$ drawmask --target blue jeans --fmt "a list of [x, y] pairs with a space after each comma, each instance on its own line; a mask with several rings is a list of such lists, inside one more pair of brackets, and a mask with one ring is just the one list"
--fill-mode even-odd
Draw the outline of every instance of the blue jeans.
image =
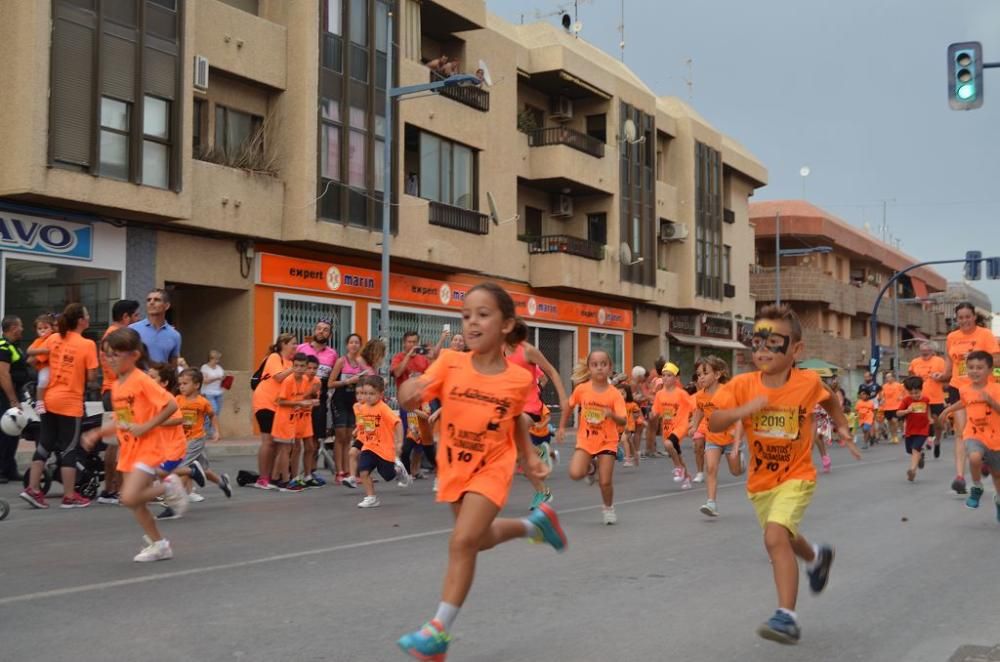
[[[212, 407], [214, 413], [217, 418], [220, 416], [223, 400], [223, 394], [211, 395], [207, 394], [203, 396], [208, 400]], [[210, 436], [214, 434], [214, 430], [210, 422], [206, 421], [206, 436]]]

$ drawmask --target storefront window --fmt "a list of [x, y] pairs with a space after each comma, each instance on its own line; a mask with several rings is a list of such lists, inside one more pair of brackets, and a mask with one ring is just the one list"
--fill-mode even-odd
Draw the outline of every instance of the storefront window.
[[332, 333], [330, 344], [340, 355], [344, 352], [346, 339], [353, 329], [352, 307], [316, 298], [288, 298], [279, 296], [277, 303], [277, 311], [278, 333], [293, 333], [299, 342], [305, 342], [306, 338], [311, 336], [317, 322], [323, 319], [332, 320]]
[[683, 345], [671, 343], [669, 348], [670, 352], [670, 361], [676, 364], [680, 369], [680, 378], [682, 383], [686, 385], [691, 379], [694, 373], [695, 351], [695, 346]]
[[60, 313], [68, 303], [80, 302], [87, 308], [91, 318], [89, 337], [99, 338], [110, 323], [110, 309], [114, 302], [121, 298], [121, 272], [80, 266], [7, 258], [4, 291], [4, 313], [18, 315], [24, 323], [25, 339], [29, 343], [36, 338], [32, 322], [39, 315], [46, 313]]
[[[439, 341], [444, 325], [448, 324], [452, 333], [460, 332], [462, 328], [462, 320], [459, 312], [442, 311], [426, 312], [406, 311], [390, 309], [388, 335], [389, 340], [385, 368], [387, 368], [393, 356], [402, 350], [403, 338], [404, 333], [414, 331], [420, 334], [420, 343], [433, 347]], [[381, 312], [378, 308], [373, 308], [370, 316], [371, 322], [370, 337], [377, 337], [380, 324]], [[395, 400], [395, 384], [390, 382], [387, 386], [386, 397]]]
[[624, 365], [624, 352], [623, 354], [624, 341], [623, 334], [598, 331], [590, 331], [590, 351], [602, 349], [608, 352], [612, 360], [612, 369], [614, 373], [624, 372], [626, 369]]
[[[553, 366], [562, 378], [564, 388], [569, 392], [571, 388], [571, 382], [570, 378], [574, 367], [576, 352], [576, 336], [572, 330], [529, 326], [528, 340], [537, 348]], [[542, 400], [551, 407], [558, 404], [558, 395], [552, 383], [547, 381], [542, 390]]]

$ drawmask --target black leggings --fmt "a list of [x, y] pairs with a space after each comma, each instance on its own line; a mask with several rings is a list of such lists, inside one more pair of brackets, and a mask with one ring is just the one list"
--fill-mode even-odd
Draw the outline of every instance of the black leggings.
[[400, 460], [409, 468], [410, 464], [410, 460], [413, 450], [419, 448], [432, 467], [436, 469], [435, 446], [425, 446], [416, 441], [411, 438], [407, 437], [404, 441]]

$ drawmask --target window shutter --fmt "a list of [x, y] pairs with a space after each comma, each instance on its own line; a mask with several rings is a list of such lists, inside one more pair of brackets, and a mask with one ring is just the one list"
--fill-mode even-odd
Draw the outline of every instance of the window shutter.
[[156, 49], [146, 47], [144, 55], [144, 89], [146, 93], [166, 99], [173, 100], [176, 94], [177, 74], [176, 65], [177, 59], [174, 55], [168, 54]]
[[91, 146], [95, 123], [93, 90], [94, 84], [94, 61], [96, 37], [96, 18], [93, 14], [75, 9], [60, 2], [55, 7], [52, 36], [51, 90], [50, 101], [50, 161], [66, 163], [87, 167], [91, 165]]
[[102, 79], [103, 95], [112, 97], [124, 101], [135, 102], [135, 86], [136, 44], [132, 41], [115, 36], [105, 32], [101, 47]]

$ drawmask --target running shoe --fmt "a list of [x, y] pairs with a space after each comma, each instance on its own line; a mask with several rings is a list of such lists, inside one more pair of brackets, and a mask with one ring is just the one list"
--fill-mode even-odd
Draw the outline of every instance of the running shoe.
[[560, 454], [558, 449], [552, 449], [550, 456], [554, 465], [558, 465], [560, 462]]
[[260, 477], [252, 486], [255, 488], [263, 490], [272, 490], [277, 488], [271, 484], [271, 482], [268, 478]]
[[908, 481], [912, 482], [915, 480], [916, 474], [916, 470], [915, 470], [911, 468], [906, 471], [906, 473]]
[[343, 477], [341, 481], [341, 486], [349, 488], [356, 489], [358, 481], [356, 477], [348, 475]]
[[317, 489], [323, 487], [324, 483], [318, 482], [314, 477], [310, 477], [303, 481], [303, 485], [308, 489]]
[[680, 482], [684, 480], [684, 475], [685, 473], [683, 469], [678, 467], [673, 469], [673, 482]]
[[341, 483], [343, 479], [347, 477], [347, 474], [339, 471], [334, 475], [334, 483], [339, 484]]
[[436, 476], [433, 481], [432, 492], [436, 493], [438, 490], [438, 480]]
[[178, 516], [183, 516], [187, 509], [189, 504], [187, 493], [182, 484], [179, 478], [176, 474], [171, 474], [162, 481], [164, 488], [164, 503], [178, 513]]
[[918, 469], [924, 469], [925, 465], [925, 453], [921, 450], [920, 457], [918, 463]]
[[778, 609], [775, 613], [767, 622], [760, 625], [757, 630], [757, 634], [762, 638], [784, 644], [797, 644], [801, 636], [801, 632], [799, 627], [795, 620], [788, 614]]
[[818, 549], [817, 556], [812, 567], [807, 572], [811, 591], [815, 594], [822, 592], [828, 582], [830, 570], [835, 556], [833, 547], [826, 544], [821, 544]]
[[204, 487], [206, 483], [206, 478], [204, 470], [199, 462], [196, 460], [191, 463], [190, 468], [191, 473], [189, 477], [200, 487]]
[[700, 472], [697, 472], [693, 479], [694, 484], [695, 483], [700, 483], [704, 482], [704, 473], [699, 471]]
[[550, 545], [558, 552], [564, 551], [568, 544], [565, 534], [560, 525], [556, 511], [546, 503], [541, 503], [535, 510], [530, 513], [527, 519], [536, 527], [539, 537]]
[[39, 490], [33, 490], [29, 487], [22, 491], [18, 496], [28, 503], [34, 508], [41, 509], [47, 509], [48, 507], [44, 493]]
[[398, 460], [396, 460], [395, 465], [396, 470], [397, 486], [407, 488], [412, 485], [413, 480], [403, 464]]
[[97, 504], [110, 505], [119, 505], [120, 501], [120, 496], [118, 493], [114, 493], [104, 490], [99, 495], [97, 499]]
[[445, 631], [440, 622], [433, 620], [424, 625], [420, 630], [402, 636], [397, 643], [401, 650], [413, 658], [427, 662], [445, 662], [446, 655], [451, 638]]
[[163, 560], [167, 560], [172, 558], [172, 550], [168, 541], [165, 539], [153, 542], [145, 535], [144, 540], [149, 544], [133, 558], [134, 562], [153, 562]]
[[586, 476], [586, 481], [589, 487], [590, 486], [594, 485], [597, 479], [596, 467], [592, 461], [589, 467], [588, 472]]
[[313, 472], [310, 477], [310, 481], [311, 481], [319, 487], [324, 487], [328, 482], [320, 476], [315, 472]]
[[190, 503], [200, 503], [204, 501], [205, 497], [199, 493], [193, 491], [188, 494], [188, 499]]
[[958, 476], [951, 482], [951, 488], [956, 494], [963, 495], [967, 493], [966, 486], [966, 482], [963, 476]]
[[681, 490], [689, 490], [693, 488], [692, 481], [690, 475], [685, 474], [685, 475], [681, 484]]
[[175, 512], [174, 510], [169, 507], [165, 507], [156, 517], [157, 520], [166, 520], [179, 519], [180, 515]]
[[712, 500], [708, 500], [705, 504], [700, 507], [700, 512], [710, 517], [717, 517], [719, 514], [716, 502]]
[[279, 491], [287, 493], [296, 493], [301, 492], [305, 489], [304, 485], [297, 480], [293, 479], [279, 487]]
[[969, 495], [965, 502], [966, 507], [970, 509], [978, 509], [984, 490], [982, 487], [973, 485], [969, 491]]
[[218, 485], [220, 490], [224, 493], [227, 498], [232, 498], [232, 490], [230, 477], [224, 473], [220, 475], [220, 481]]
[[832, 460], [829, 455], [822, 456], [822, 467], [823, 473], [830, 473], [832, 468]]
[[617, 522], [617, 517], [614, 506], [603, 508], [603, 523], [606, 525], [615, 525]]
[[85, 508], [91, 505], [91, 500], [83, 496], [77, 492], [73, 492], [72, 494], [64, 496], [61, 502], [60, 507], [64, 509], [81, 508]]
[[366, 496], [362, 501], [357, 504], [357, 507], [362, 508], [372, 508], [377, 507], [381, 505], [380, 501], [377, 496]]
[[933, 456], [936, 460], [940, 458], [941, 450], [941, 445], [942, 444], [938, 443], [934, 445]]
[[553, 499], [551, 489], [546, 489], [545, 491], [535, 492], [531, 505], [529, 510], [535, 510], [541, 503], [550, 503]]
[[623, 467], [634, 467], [635, 465], [634, 461], [631, 459], [625, 459], [623, 463]]

